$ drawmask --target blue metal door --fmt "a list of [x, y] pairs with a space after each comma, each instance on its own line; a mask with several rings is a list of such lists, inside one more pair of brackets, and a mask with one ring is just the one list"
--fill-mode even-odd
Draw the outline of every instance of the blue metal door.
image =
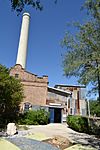
[[50, 114], [50, 123], [54, 123], [54, 108], [49, 108]]

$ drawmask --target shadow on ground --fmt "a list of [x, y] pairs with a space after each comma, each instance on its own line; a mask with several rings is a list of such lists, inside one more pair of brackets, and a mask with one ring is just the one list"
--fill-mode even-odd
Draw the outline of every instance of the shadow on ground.
[[55, 147], [50, 144], [47, 144], [47, 143], [35, 140], [26, 138], [24, 137], [19, 137], [21, 138], [18, 137], [16, 138], [11, 138], [5, 139], [19, 147], [21, 150], [59, 150], [59, 149]]
[[[84, 137], [82, 138], [82, 135], [80, 135], [80, 133], [78, 134], [78, 133], [70, 133], [70, 136], [69, 137], [71, 137], [73, 141], [75, 141], [75, 143], [77, 143], [82, 145], [85, 145], [86, 146], [87, 145], [87, 146], [89, 145], [92, 146], [93, 148], [96, 148], [96, 149], [100, 150], [100, 139], [99, 138], [96, 138], [92, 136], [92, 137], [90, 137], [88, 135], [85, 138]], [[73, 137], [73, 138], [72, 137]]]

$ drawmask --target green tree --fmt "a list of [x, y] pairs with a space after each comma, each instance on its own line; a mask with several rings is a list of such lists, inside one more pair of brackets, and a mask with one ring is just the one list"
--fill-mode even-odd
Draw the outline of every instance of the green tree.
[[41, 5], [40, 0], [10, 0], [11, 2], [11, 6], [13, 11], [14, 9], [19, 15], [21, 11], [22, 12], [25, 6], [30, 6], [36, 9], [42, 10], [43, 8], [42, 3]]
[[[42, 6], [41, 0], [10, 0], [11, 4], [12, 10], [15, 10], [19, 15], [21, 11], [22, 12], [25, 7], [26, 6], [30, 6], [41, 11], [43, 8], [43, 4]], [[57, 1], [58, 0], [54, 0], [55, 4]]]
[[4, 124], [10, 121], [13, 121], [16, 117], [18, 113], [20, 103], [22, 102], [23, 98], [23, 89], [21, 84], [19, 80], [14, 78], [15, 77], [10, 76], [9, 73], [10, 70], [8, 69], [4, 66], [0, 65], [0, 123], [3, 122]]
[[78, 82], [82, 84], [87, 85], [90, 83], [93, 84], [94, 88], [92, 90], [93, 92], [97, 92], [98, 90], [99, 98], [99, 102], [100, 100], [100, 0], [87, 0], [84, 5], [83, 8], [87, 10], [88, 16], [88, 20], [84, 23], [82, 24], [78, 23], [74, 23], [74, 25], [77, 29], [77, 31], [75, 35], [70, 34], [72, 33], [67, 32], [62, 42], [63, 46], [64, 46], [68, 49], [67, 50], [64, 56], [63, 64], [64, 72], [67, 77], [69, 77], [73, 76], [78, 77]]
[[99, 105], [98, 101], [94, 100], [90, 100], [89, 102], [90, 106], [90, 114], [92, 115], [96, 114], [97, 117], [100, 117], [100, 103]]

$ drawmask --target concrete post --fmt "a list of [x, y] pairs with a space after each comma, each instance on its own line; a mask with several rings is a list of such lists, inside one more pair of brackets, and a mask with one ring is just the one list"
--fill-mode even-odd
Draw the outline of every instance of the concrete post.
[[16, 64], [20, 64], [22, 67], [23, 68], [25, 69], [26, 65], [27, 50], [28, 40], [29, 25], [30, 19], [30, 14], [28, 13], [24, 13], [23, 15], [22, 24], [20, 36], [19, 44], [17, 58]]

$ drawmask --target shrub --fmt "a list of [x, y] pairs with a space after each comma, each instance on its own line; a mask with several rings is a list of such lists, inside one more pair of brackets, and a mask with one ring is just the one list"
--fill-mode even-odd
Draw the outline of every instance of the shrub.
[[97, 114], [95, 115], [98, 117], [100, 117], [100, 102], [97, 100], [91, 100], [89, 101], [90, 105], [90, 109], [91, 115]]
[[99, 138], [100, 136], [100, 126], [99, 121], [94, 118], [89, 118], [89, 124], [91, 128], [90, 129], [90, 134], [93, 134], [98, 136]]
[[28, 111], [23, 114], [20, 115], [19, 118], [18, 124], [22, 124], [33, 125], [43, 125], [48, 123], [49, 113], [43, 109], [38, 110], [34, 111], [32, 110]]
[[80, 132], [89, 133], [89, 127], [88, 122], [88, 118], [80, 116], [73, 116], [69, 115], [67, 118], [67, 124], [68, 124], [70, 128], [74, 129], [76, 131]]

